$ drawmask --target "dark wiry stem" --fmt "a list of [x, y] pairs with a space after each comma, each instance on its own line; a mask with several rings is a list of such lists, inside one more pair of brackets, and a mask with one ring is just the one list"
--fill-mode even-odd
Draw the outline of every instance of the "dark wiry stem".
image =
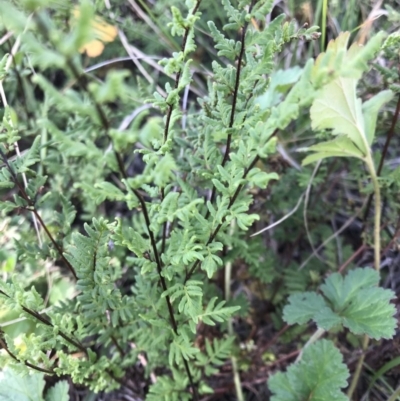
[[7, 352], [9, 356], [18, 362], [22, 362], [23, 363], [28, 367], [43, 373], [50, 374], [54, 374], [54, 371], [43, 368], [40, 367], [32, 364], [26, 361], [20, 361], [9, 349], [7, 345], [0, 336], [0, 346]]
[[[165, 143], [168, 138], [169, 133], [170, 129], [170, 125], [173, 109], [173, 105], [169, 105], [167, 113], [166, 123], [165, 125], [163, 138], [164, 142]], [[189, 28], [186, 28], [184, 33], [183, 38], [181, 49], [182, 52], [184, 53], [188, 37], [188, 36], [190, 32]], [[174, 85], [175, 89], [178, 88], [182, 71], [183, 70], [179, 70], [176, 75], [175, 79], [175, 83]], [[197, 2], [192, 12], [193, 15], [196, 14], [202, 0], [197, 0]]]
[[[219, 224], [210, 236], [206, 244], [207, 247], [215, 238], [222, 227], [225, 219], [223, 219], [222, 223]], [[229, 203], [227, 209], [229, 210], [235, 202], [242, 189], [245, 185], [240, 185], [236, 190]], [[200, 264], [202, 262], [199, 260], [197, 260], [189, 271], [186, 275], [185, 280], [185, 284], [190, 278], [194, 272]], [[256, 156], [252, 162], [249, 166], [245, 171], [243, 175], [243, 178], [245, 178], [249, 172], [255, 165], [259, 159], [259, 156]]]
[[[153, 236], [150, 236], [153, 250], [155, 254], [158, 273], [164, 291], [167, 290], [165, 279], [161, 274], [162, 266], [158, 255], [157, 250]], [[195, 401], [199, 399], [197, 388], [194, 383], [192, 375], [187, 361], [183, 359], [185, 370], [188, 377]], [[168, 107], [163, 137], [164, 144], [168, 138], [173, 110], [173, 106], [171, 103]], [[172, 325], [175, 334], [178, 334], [178, 329], [169, 295], [166, 299]], [[183, 37], [181, 50], [184, 54], [187, 41], [190, 32], [189, 28], [186, 28]], [[166, 242], [167, 230], [166, 221], [163, 226], [162, 239], [162, 252], [164, 252]], [[175, 89], [178, 88], [182, 72], [182, 70], [179, 70], [175, 78]], [[197, 0], [195, 7], [193, 8], [192, 15], [196, 14], [202, 0]], [[164, 188], [161, 188], [162, 200], [164, 197]]]
[[[167, 287], [165, 279], [161, 274], [162, 268], [161, 259], [158, 252], [154, 234], [150, 227], [150, 220], [145, 201], [140, 192], [135, 189], [132, 190], [138, 199], [144, 215], [147, 229], [149, 233], [151, 245], [156, 262], [158, 272], [163, 290], [166, 291]], [[83, 75], [79, 72], [74, 64], [71, 60], [67, 60], [67, 64], [82, 89], [87, 92], [92, 101], [95, 106], [102, 125], [107, 135], [109, 136], [109, 123], [103, 108], [95, 100], [92, 93], [87, 89], [85, 84], [83, 81]], [[175, 334], [178, 334], [178, 329], [173, 310], [171, 301], [169, 296], [165, 296], [172, 326]], [[183, 359], [184, 365], [194, 396], [195, 401], [199, 399], [198, 393], [191, 374], [187, 361]], [[126, 179], [127, 175], [123, 161], [119, 153], [114, 150], [121, 175]], [[168, 134], [173, 108], [171, 105], [169, 107], [166, 126], [164, 134], [164, 142], [166, 141]], [[48, 33], [46, 28], [42, 21], [38, 18], [40, 25], [48, 38]], [[186, 44], [189, 32], [187, 28], [184, 38], [183, 49]], [[175, 84], [176, 88], [179, 84], [181, 71], [177, 75]], [[198, 0], [192, 13], [196, 12], [202, 0]]]
[[19, 181], [17, 175], [14, 171], [7, 158], [3, 151], [0, 148], [0, 156], [7, 168], [11, 175], [14, 182], [18, 188], [21, 195], [31, 209], [30, 209], [34, 214], [37, 219], [45, 231], [48, 237], [54, 246], [57, 251], [59, 255], [73, 275], [76, 280], [77, 278], [76, 272], [73, 267], [65, 257], [61, 248], [55, 240], [50, 232], [48, 228], [42, 219], [35, 206], [34, 201], [30, 198], [26, 192], [24, 187]]
[[[242, 29], [241, 38], [241, 47], [239, 55], [237, 62], [237, 66], [233, 98], [230, 116], [229, 128], [233, 127], [236, 109], [237, 102], [238, 98], [240, 81], [240, 74], [244, 55], [245, 51], [245, 40], [246, 32], [248, 25], [247, 23]], [[232, 134], [228, 134], [227, 142], [225, 151], [224, 156], [222, 162], [223, 167], [229, 159], [230, 148], [232, 139]], [[251, 12], [252, 5], [250, 8], [249, 13]]]
[[[239, 91], [240, 81], [240, 76], [245, 50], [245, 42], [246, 32], [249, 24], [248, 23], [242, 28], [241, 37], [241, 46], [240, 51], [237, 62], [237, 67], [236, 71], [235, 84], [232, 104], [230, 116], [229, 128], [233, 127], [234, 122]], [[228, 134], [226, 146], [223, 159], [221, 164], [223, 168], [229, 159], [229, 157], [232, 139], [232, 133]], [[216, 193], [216, 189], [214, 185], [211, 195], [210, 200], [213, 203]], [[253, 0], [249, 10], [249, 14], [254, 6], [254, 0]], [[246, 105], [253, 95], [252, 93], [247, 100]], [[209, 210], [205, 216], [206, 220], [209, 216]]]
[[[43, 316], [37, 312], [31, 309], [24, 306], [25, 305], [20, 305], [23, 311], [35, 318], [45, 325], [54, 328], [54, 325], [47, 319]], [[88, 352], [86, 348], [81, 344], [77, 341], [73, 339], [61, 331], [58, 331], [58, 335], [59, 335], [65, 340], [69, 343], [74, 346], [82, 352], [87, 356], [88, 356]], [[0, 294], [8, 298], [12, 298], [10, 296], [1, 290], [0, 289]]]
[[[244, 56], [245, 50], [245, 39], [246, 33], [249, 23], [248, 23], [242, 28], [241, 39], [241, 47], [239, 55], [237, 62], [237, 66], [235, 82], [235, 86], [233, 95], [233, 99], [230, 117], [229, 128], [232, 128], [234, 123], [234, 119], [236, 111], [236, 106], [239, 92], [240, 78], [240, 74]], [[227, 143], [222, 163], [223, 167], [229, 159], [230, 148], [232, 139], [232, 134], [228, 134]], [[250, 6], [248, 13], [250, 14], [256, 0], [253, 0]]]

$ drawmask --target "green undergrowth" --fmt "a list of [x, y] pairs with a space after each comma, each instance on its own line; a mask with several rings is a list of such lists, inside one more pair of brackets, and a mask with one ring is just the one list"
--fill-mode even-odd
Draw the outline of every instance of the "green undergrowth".
[[[380, 376], [373, 376], [369, 386], [362, 383], [364, 356], [358, 350], [393, 338], [397, 324], [394, 305], [395, 289], [380, 284], [386, 252], [397, 243], [398, 169], [385, 162], [399, 112], [400, 90], [396, 68], [399, 55], [399, 32], [373, 31], [361, 46], [349, 31], [357, 28], [355, 17], [332, 6], [332, 18], [342, 18], [343, 32], [332, 33], [324, 22], [322, 38], [319, 27], [300, 19], [307, 17], [306, 4], [327, 19], [324, 2], [291, 2], [285, 11], [269, 0], [175, 1], [171, 3], [136, 1], [62, 3], [50, 0], [9, 0], [0, 3], [0, 28], [4, 41], [1, 50], [0, 204], [2, 236], [0, 240], [0, 343], [1, 347], [0, 400], [66, 400], [78, 388], [89, 396], [98, 393], [125, 394], [150, 401], [199, 400], [225, 393], [241, 401], [249, 398], [253, 379], [265, 399], [276, 401], [325, 401], [353, 399], [356, 388], [369, 394]], [[396, 21], [397, 12], [388, 6], [388, 19]], [[350, 370], [347, 363], [352, 352], [358, 355]], [[297, 21], [281, 11], [300, 13]], [[280, 356], [290, 353], [298, 359], [288, 361]], [[390, 384], [385, 396], [396, 394]]]

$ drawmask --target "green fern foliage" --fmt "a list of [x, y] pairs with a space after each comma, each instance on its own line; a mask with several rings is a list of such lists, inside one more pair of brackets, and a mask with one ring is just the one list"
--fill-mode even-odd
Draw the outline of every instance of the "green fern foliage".
[[[386, 90], [362, 103], [355, 88], [385, 38], [376, 34], [364, 48], [348, 47], [349, 34], [342, 34], [318, 58], [282, 71], [278, 66], [283, 53], [319, 38], [318, 27], [298, 24], [284, 15], [276, 15], [276, 2], [269, 0], [221, 0], [222, 7], [202, 0], [171, 1], [170, 10], [162, 10], [162, 25], [155, 16], [165, 2], [114, 3], [83, 0], [73, 4], [42, 0], [7, 0], [0, 2], [0, 31], [8, 32], [4, 40], [13, 40], [10, 54], [0, 49], [0, 89], [5, 108], [0, 110], [0, 214], [13, 233], [0, 240], [0, 269], [0, 307], [21, 325], [0, 322], [0, 343], [2, 350], [0, 399], [66, 400], [68, 392], [66, 382], [60, 380], [43, 395], [44, 375], [64, 376], [94, 392], [108, 392], [123, 387], [149, 401], [199, 400], [212, 392], [221, 371], [232, 373], [240, 400], [240, 376], [245, 370], [242, 356], [251, 352], [250, 341], [240, 343], [232, 322], [240, 317], [248, 323], [261, 297], [269, 300], [275, 327], [283, 325], [280, 313], [287, 294], [291, 295], [282, 315], [286, 323], [303, 325], [312, 320], [325, 330], [341, 327], [378, 339], [392, 337], [395, 329], [393, 292], [379, 287], [379, 274], [369, 269], [353, 269], [344, 279], [337, 272], [329, 276], [318, 292], [306, 291], [316, 287], [325, 272], [316, 265], [299, 272], [293, 260], [282, 270], [274, 237], [251, 237], [275, 210], [280, 214], [304, 186], [308, 173], [304, 170], [296, 176], [282, 168], [273, 168], [273, 159], [282, 149], [282, 135], [303, 118], [315, 130], [331, 130], [335, 140], [312, 145], [303, 165], [330, 156], [354, 156], [373, 163], [371, 152], [380, 108], [391, 100], [393, 92]], [[328, 341], [322, 340], [305, 348], [301, 361], [268, 380], [274, 400], [342, 400], [348, 374], [339, 351]], [[125, 15], [126, 6], [148, 22], [140, 39]], [[151, 58], [134, 55], [136, 48], [127, 43], [135, 40], [163, 55], [158, 64]], [[288, 176], [292, 191], [278, 202], [270, 201], [285, 185]], [[398, 37], [392, 34], [382, 48], [393, 56]], [[95, 61], [88, 50], [93, 44], [105, 51]], [[257, 279], [259, 298], [245, 280]], [[244, 277], [239, 289], [232, 282], [232, 273]], [[157, 33], [157, 40], [147, 40], [148, 28]], [[386, 76], [394, 84], [393, 71], [385, 71]], [[338, 103], [329, 102], [329, 94], [334, 93]], [[149, 67], [159, 72], [150, 75]]]

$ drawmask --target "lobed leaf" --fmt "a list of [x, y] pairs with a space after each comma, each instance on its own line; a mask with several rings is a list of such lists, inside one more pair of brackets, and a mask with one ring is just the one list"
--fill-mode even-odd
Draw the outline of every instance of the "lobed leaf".
[[365, 334], [376, 339], [393, 337], [397, 324], [395, 317], [395, 306], [390, 302], [394, 297], [394, 293], [390, 290], [377, 287], [379, 279], [379, 272], [369, 268], [363, 269], [359, 268], [353, 270], [344, 278], [338, 273], [331, 274], [321, 288], [324, 297], [314, 292], [307, 292], [293, 295], [289, 297], [289, 304], [285, 306], [283, 316], [285, 321], [291, 324], [295, 323], [304, 324], [313, 319], [318, 326], [326, 330], [341, 325], [347, 328], [355, 334]]
[[343, 362], [343, 358], [341, 354], [331, 341], [321, 340], [307, 347], [304, 351], [301, 361], [290, 366], [285, 373], [279, 372], [272, 376], [268, 381], [269, 389], [275, 394], [271, 397], [271, 401], [337, 401], [349, 401], [341, 389], [347, 386], [347, 379], [349, 376], [349, 372], [346, 366]]

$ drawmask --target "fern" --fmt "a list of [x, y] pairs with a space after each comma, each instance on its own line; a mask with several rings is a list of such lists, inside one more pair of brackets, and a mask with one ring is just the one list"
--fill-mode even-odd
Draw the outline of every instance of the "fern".
[[[0, 3], [1, 26], [13, 33], [22, 47], [9, 65], [9, 55], [1, 54], [0, 79], [11, 104], [4, 110], [0, 131], [0, 212], [20, 232], [4, 257], [19, 256], [13, 274], [5, 270], [0, 285], [0, 305], [30, 323], [30, 331], [1, 333], [0, 344], [7, 354], [5, 363], [25, 374], [33, 369], [51, 375], [64, 376], [96, 392], [110, 391], [124, 385], [135, 393], [130, 377], [139, 377], [147, 400], [199, 400], [202, 395], [213, 393], [212, 382], [229, 359], [238, 389], [238, 364], [232, 320], [239, 312], [248, 317], [250, 301], [243, 293], [230, 300], [230, 276], [225, 277], [225, 300], [221, 290], [221, 278], [236, 265], [257, 278], [265, 287], [284, 285], [269, 298], [279, 312], [285, 294], [291, 294], [283, 315], [287, 322], [303, 324], [311, 320], [327, 330], [340, 324], [358, 334], [389, 338], [393, 333], [391, 293], [377, 287], [378, 275], [355, 270], [344, 279], [333, 273], [321, 288], [323, 295], [310, 291], [324, 272], [316, 264], [298, 273], [293, 264], [282, 272], [272, 248], [266, 253], [264, 241], [249, 238], [256, 225], [264, 222], [262, 198], [270, 199], [273, 186], [281, 199], [268, 203], [268, 210], [281, 213], [302, 188], [292, 186], [295, 179], [305, 182], [308, 174], [282, 176], [267, 166], [281, 141], [276, 132], [286, 130], [306, 110], [310, 110], [314, 128], [331, 128], [332, 118], [323, 114], [318, 122], [319, 103], [340, 79], [345, 84], [359, 79], [384, 38], [377, 34], [364, 49], [347, 53], [345, 36], [330, 44], [326, 53], [298, 68], [276, 72], [277, 56], [292, 42], [318, 39], [317, 27], [300, 27], [280, 14], [263, 29], [262, 19], [273, 11], [274, 1], [224, 0], [211, 21], [206, 21], [209, 11], [201, 0], [173, 1], [169, 12], [159, 18], [171, 17], [167, 27], [153, 25], [163, 43], [143, 44], [168, 57], [159, 62], [160, 77], [150, 76], [145, 69], [138, 67], [150, 84], [132, 75], [131, 70], [96, 67], [78, 55], [100, 36], [99, 27], [117, 32], [113, 24], [119, 23], [121, 41], [106, 46], [106, 50], [118, 54], [131, 49], [124, 41], [124, 18], [119, 7], [106, 17], [103, 3], [83, 1], [75, 8], [60, 6], [51, 1], [6, 1]], [[279, 400], [286, 396], [284, 390], [322, 369], [313, 359], [316, 354], [323, 353], [323, 361], [333, 360], [341, 375], [330, 388], [325, 379], [333, 370], [325, 366], [323, 383], [312, 381], [318, 390], [339, 398], [347, 376], [338, 351], [329, 342], [321, 342], [304, 354], [302, 363], [271, 379], [270, 386]], [[318, 159], [321, 152], [338, 156], [341, 151], [364, 158], [368, 152], [366, 144], [357, 140], [353, 131], [346, 131], [347, 138], [309, 147], [317, 152], [305, 162]], [[367, 124], [368, 148], [372, 143], [379, 107], [390, 98], [386, 92], [364, 103], [362, 110]], [[215, 51], [206, 56], [207, 80], [199, 79], [198, 45], [203, 43], [204, 28], [209, 30]], [[51, 301], [55, 285], [59, 280], [75, 295], [56, 304]], [[46, 400], [64, 396], [64, 383], [49, 389]], [[384, 50], [392, 55], [397, 39], [394, 35], [385, 41]], [[160, 9], [157, 3], [152, 9], [140, 2], [150, 20]], [[286, 184], [286, 176], [293, 190], [288, 199], [279, 193]], [[310, 387], [301, 386], [300, 396], [310, 397]], [[148, 102], [132, 112], [138, 100]], [[367, 306], [361, 296], [375, 298]], [[191, 92], [202, 95], [196, 104]], [[27, 102], [19, 103], [21, 89]], [[138, 35], [129, 29], [129, 39]], [[388, 81], [394, 77], [385, 70]], [[42, 398], [42, 386], [36, 398]], [[99, 42], [104, 47], [108, 39]]]

